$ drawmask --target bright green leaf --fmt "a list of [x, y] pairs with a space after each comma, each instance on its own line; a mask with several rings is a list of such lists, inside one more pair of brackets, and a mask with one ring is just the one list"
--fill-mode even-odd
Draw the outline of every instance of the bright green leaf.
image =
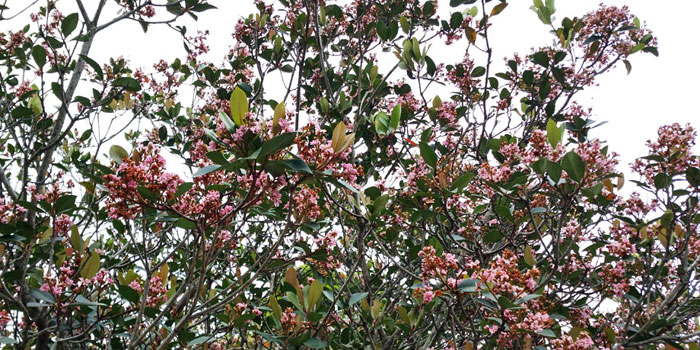
[[248, 101], [247, 96], [243, 90], [237, 86], [231, 95], [230, 102], [231, 116], [236, 125], [242, 125], [246, 115], [248, 111]]

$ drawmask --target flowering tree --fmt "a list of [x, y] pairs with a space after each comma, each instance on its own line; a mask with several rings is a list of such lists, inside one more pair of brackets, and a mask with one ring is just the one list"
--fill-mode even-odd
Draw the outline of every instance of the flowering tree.
[[[602, 74], [640, 53], [657, 53], [651, 32], [625, 8], [603, 6], [581, 17], [554, 21], [554, 1], [535, 0], [532, 8], [554, 39], [551, 45], [500, 61], [492, 56], [489, 28], [508, 2], [449, 0], [449, 17], [437, 16], [437, 1], [399, 0], [336, 2], [311, 0], [256, 1], [258, 12], [237, 22], [230, 51], [223, 62], [206, 62], [206, 33], [188, 34], [178, 19], [216, 8], [205, 0], [117, 0], [118, 13], [107, 13], [107, 1], [48, 1], [35, 1], [26, 8], [0, 6], [0, 18], [30, 14], [30, 25], [0, 33], [1, 192], [0, 203], [0, 342], [6, 348], [215, 349], [619, 349], [698, 349], [700, 304], [698, 292], [700, 160], [692, 151], [696, 130], [674, 124], [660, 128], [658, 141], [648, 141], [649, 153], [634, 163], [636, 193], [621, 195], [624, 180], [614, 152], [588, 134], [595, 124], [574, 97]], [[158, 61], [150, 68], [137, 68], [121, 57], [100, 63], [91, 58], [91, 44], [120, 21], [136, 21], [145, 29], [164, 24], [181, 32], [188, 56], [170, 62]], [[444, 45], [461, 57], [437, 60], [430, 45]]]

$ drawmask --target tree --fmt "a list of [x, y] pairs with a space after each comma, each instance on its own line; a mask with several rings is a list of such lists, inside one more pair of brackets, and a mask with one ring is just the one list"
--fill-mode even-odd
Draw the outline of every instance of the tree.
[[[628, 9], [604, 6], [581, 17], [554, 21], [554, 2], [535, 0], [532, 9], [554, 37], [552, 44], [498, 63], [492, 56], [489, 28], [509, 3], [468, 0], [450, 0], [450, 18], [438, 18], [436, 1], [357, 0], [349, 4], [308, 0], [255, 1], [258, 12], [237, 22], [232, 49], [223, 62], [206, 62], [206, 32], [190, 36], [178, 18], [216, 8], [206, 0], [163, 1], [120, 0], [118, 13], [106, 14], [106, 0], [89, 4], [75, 0], [76, 13], [66, 14], [58, 1], [34, 2], [27, 9], [0, 7], [0, 13], [32, 13], [25, 29], [0, 33], [0, 94], [2, 150], [0, 342], [14, 348], [209, 349], [487, 349], [698, 348], [698, 284], [700, 161], [692, 152], [696, 130], [675, 124], [660, 128], [658, 141], [649, 141], [649, 153], [633, 165], [640, 178], [632, 183], [646, 195], [620, 193], [625, 182], [614, 153], [588, 133], [595, 125], [589, 111], [575, 102], [575, 95], [619, 63], [630, 69], [632, 54], [657, 52], [654, 36]], [[182, 34], [188, 56], [144, 70], [118, 57], [102, 63], [90, 58], [92, 43], [117, 22], [135, 20], [146, 31], [153, 25], [167, 25]], [[463, 56], [452, 62], [432, 58], [431, 44], [467, 48]]]

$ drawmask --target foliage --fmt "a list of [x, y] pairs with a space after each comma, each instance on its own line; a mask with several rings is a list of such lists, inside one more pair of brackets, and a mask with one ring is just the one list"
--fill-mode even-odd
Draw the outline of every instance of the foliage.
[[[145, 1], [117, 0], [118, 13], [108, 13], [107, 0], [75, 2], [76, 13], [62, 13], [64, 2], [42, 1], [28, 7], [31, 23], [22, 29], [0, 33], [1, 196], [0, 209], [0, 342], [6, 348], [215, 349], [615, 349], [698, 348], [698, 296], [700, 160], [692, 151], [696, 130], [674, 124], [661, 128], [658, 141], [649, 141], [649, 153], [633, 164], [640, 180], [632, 181], [639, 194], [624, 195], [615, 153], [588, 134], [595, 125], [589, 111], [575, 102], [575, 95], [620, 63], [631, 69], [630, 57], [638, 53], [657, 53], [653, 34], [624, 8], [605, 6], [578, 18], [555, 19], [554, 1], [535, 0], [532, 10], [554, 37], [551, 45], [500, 61], [493, 59], [489, 31], [509, 3], [468, 0], [449, 0], [449, 16], [439, 16], [436, 1], [403, 0], [355, 1], [281, 0], [273, 5], [256, 0], [258, 12], [237, 22], [232, 49], [223, 62], [206, 62], [206, 33], [188, 34], [179, 17], [216, 9], [206, 0]], [[182, 34], [188, 56], [138, 69], [121, 57], [98, 63], [90, 49], [103, 32], [128, 19], [143, 26], [168, 25]], [[441, 44], [455, 52], [466, 46], [464, 57], [438, 59], [434, 53]]]

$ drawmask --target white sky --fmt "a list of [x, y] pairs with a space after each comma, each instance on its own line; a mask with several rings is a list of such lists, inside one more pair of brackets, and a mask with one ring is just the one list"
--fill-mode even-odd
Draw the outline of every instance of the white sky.
[[[700, 2], [693, 1], [675, 2], [663, 2], [647, 0], [615, 0], [604, 3], [619, 6], [628, 5], [633, 13], [650, 27], [658, 39], [660, 56], [639, 53], [632, 56], [632, 73], [628, 76], [623, 66], [599, 78], [600, 86], [590, 88], [577, 98], [584, 107], [592, 106], [595, 120], [609, 122], [593, 131], [593, 135], [607, 141], [611, 149], [620, 154], [620, 170], [627, 171], [627, 165], [635, 158], [646, 154], [645, 141], [656, 137], [656, 130], [661, 125], [674, 122], [689, 123], [700, 128], [700, 114], [695, 107], [699, 92], [700, 70], [697, 63], [698, 51], [692, 33], [696, 33], [696, 14], [700, 12]], [[178, 33], [162, 26], [150, 28], [146, 35], [136, 22], [124, 22], [104, 32], [93, 47], [90, 55], [101, 63], [110, 57], [122, 55], [131, 60], [134, 66], [149, 67], [160, 58], [171, 59], [185, 56]], [[511, 0], [508, 8], [495, 18], [490, 37], [496, 63], [515, 52], [528, 53], [529, 49], [550, 43], [553, 37], [547, 33], [548, 28], [539, 21], [536, 15], [528, 9], [532, 2], [527, 0]], [[210, 57], [214, 62], [221, 59], [232, 43], [231, 34], [238, 19], [256, 11], [251, 0], [211, 0], [218, 9], [202, 13], [198, 22], [188, 21], [188, 34], [193, 34], [198, 29], [208, 29], [211, 33], [208, 43], [212, 49]], [[564, 17], [580, 16], [596, 8], [600, 0], [557, 0], [556, 5], [555, 24]], [[462, 52], [429, 52], [434, 57], [447, 57], [455, 62], [461, 60]], [[451, 10], [448, 0], [438, 0], [441, 15]], [[10, 0], [8, 5], [15, 9], [30, 0]], [[61, 0], [59, 4], [71, 5], [72, 0]], [[87, 4], [94, 5], [92, 0], [86, 0]]]

